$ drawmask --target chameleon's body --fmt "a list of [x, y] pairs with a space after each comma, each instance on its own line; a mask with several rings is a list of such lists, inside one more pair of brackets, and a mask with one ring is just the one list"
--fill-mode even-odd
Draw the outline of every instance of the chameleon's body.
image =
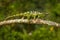
[[27, 12], [21, 13], [15, 15], [9, 16], [6, 18], [6, 20], [9, 19], [13, 18], [12, 19], [16, 18], [23, 19], [35, 19], [40, 18], [40, 19], [45, 17], [47, 15], [45, 13], [41, 13], [36, 11], [33, 12], [32, 10], [31, 12]]

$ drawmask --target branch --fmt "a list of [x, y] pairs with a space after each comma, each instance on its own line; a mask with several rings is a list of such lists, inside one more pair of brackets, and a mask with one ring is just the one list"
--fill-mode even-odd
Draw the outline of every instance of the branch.
[[14, 19], [12, 20], [1, 21], [0, 23], [0, 26], [3, 25], [16, 23], [22, 23], [33, 24], [46, 24], [58, 27], [60, 26], [60, 24], [55, 22], [45, 20], [39, 19]]

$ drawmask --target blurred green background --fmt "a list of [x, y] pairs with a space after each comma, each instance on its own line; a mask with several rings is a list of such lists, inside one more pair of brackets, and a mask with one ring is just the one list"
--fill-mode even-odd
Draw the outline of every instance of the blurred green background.
[[[38, 11], [42, 13], [47, 13], [49, 14], [45, 16], [47, 17], [42, 17], [46, 19], [44, 20], [49, 20], [54, 21], [60, 23], [60, 0], [0, 0], [0, 21], [2, 21], [7, 17], [11, 15], [18, 14], [22, 12], [33, 11]], [[0, 40], [60, 40], [59, 36], [60, 38], [60, 28], [58, 28], [54, 26], [45, 25], [41, 24], [40, 25], [34, 24], [20, 24], [16, 23], [18, 24], [5, 25], [1, 26], [0, 29]]]

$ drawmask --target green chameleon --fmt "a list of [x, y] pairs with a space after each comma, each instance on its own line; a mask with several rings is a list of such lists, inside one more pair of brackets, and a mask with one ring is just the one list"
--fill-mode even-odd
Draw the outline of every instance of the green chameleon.
[[37, 11], [29, 11], [22, 13], [18, 13], [14, 15], [10, 16], [9, 16], [4, 20], [13, 19], [17, 19], [15, 18], [24, 19], [35, 19], [40, 18], [41, 19], [45, 17], [46, 15], [46, 13], [41, 13]]

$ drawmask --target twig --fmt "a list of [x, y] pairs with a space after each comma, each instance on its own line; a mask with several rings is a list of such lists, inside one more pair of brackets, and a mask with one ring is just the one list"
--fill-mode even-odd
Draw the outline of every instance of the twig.
[[0, 23], [0, 26], [3, 25], [16, 23], [25, 23], [30, 24], [28, 23], [33, 24], [46, 24], [58, 27], [60, 26], [60, 24], [55, 22], [45, 20], [39, 19], [14, 19], [12, 20], [1, 21]]

